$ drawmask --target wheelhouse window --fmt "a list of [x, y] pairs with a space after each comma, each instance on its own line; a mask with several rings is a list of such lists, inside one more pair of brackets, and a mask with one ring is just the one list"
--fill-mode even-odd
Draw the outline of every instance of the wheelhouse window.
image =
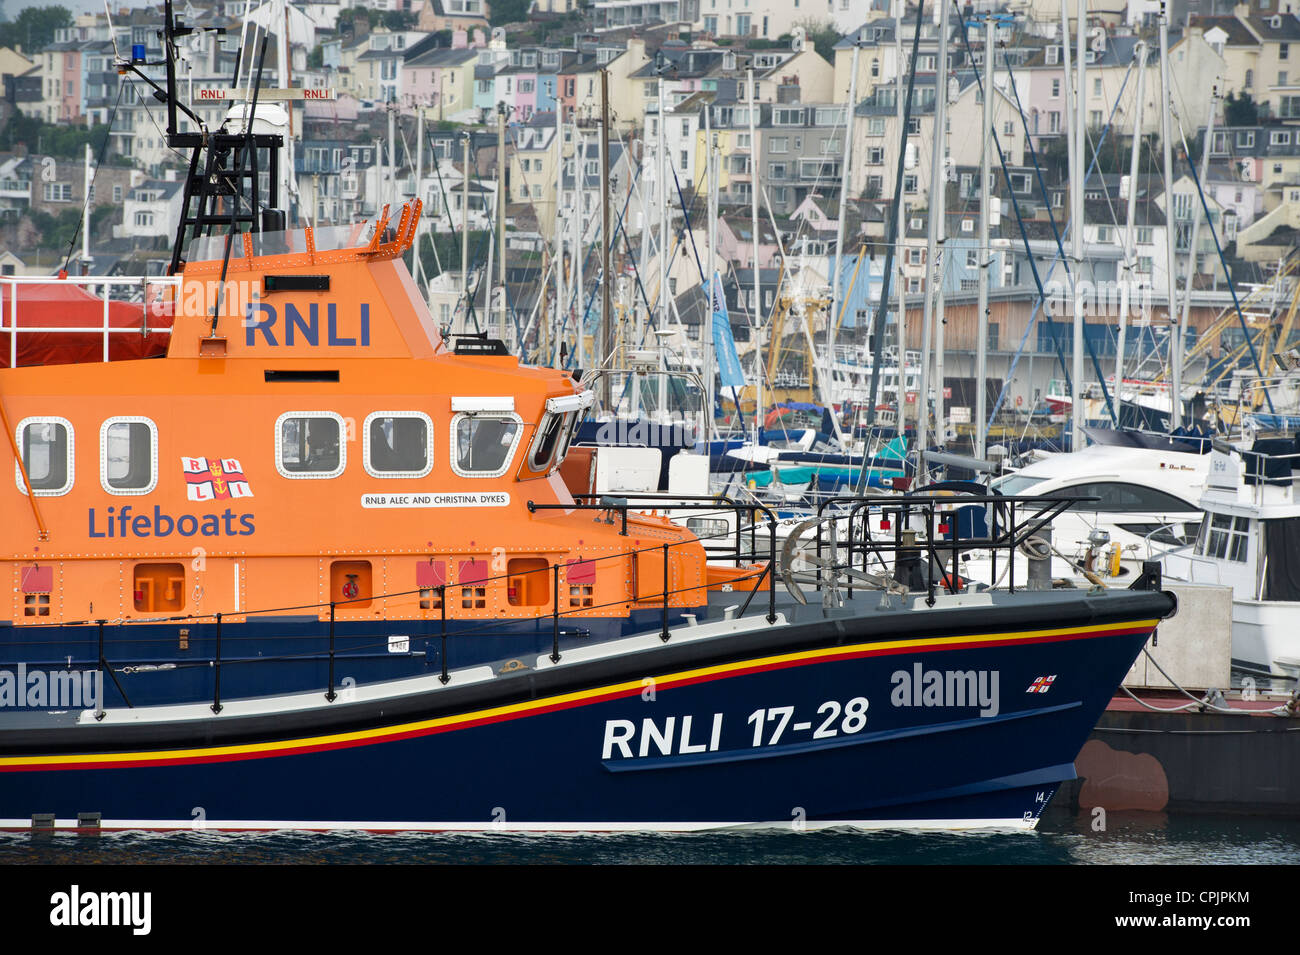
[[562, 442], [569, 415], [548, 412], [544, 416], [538, 428], [529, 453], [528, 468], [539, 473], [548, 471], [556, 457], [556, 453]]
[[1196, 548], [1197, 554], [1215, 559], [1225, 559], [1244, 564], [1248, 558], [1248, 549], [1250, 520], [1246, 517], [1217, 513], [1210, 513], [1202, 524], [1198, 536]]
[[[59, 417], [35, 417], [22, 420], [17, 427], [17, 438], [28, 479], [36, 496], [56, 496], [65, 494], [72, 488], [74, 481], [74, 432], [70, 421]], [[15, 479], [18, 489], [26, 494], [22, 470], [15, 464]]]
[[454, 416], [451, 426], [453, 451], [452, 466], [454, 472], [463, 477], [498, 477], [506, 472], [521, 436], [522, 424], [518, 414], [503, 412], [486, 413], [461, 413]]
[[108, 493], [118, 495], [143, 495], [153, 490], [157, 482], [157, 430], [153, 421], [145, 417], [121, 416], [107, 419], [101, 427], [101, 484]]
[[364, 460], [367, 473], [374, 477], [387, 478], [420, 478], [426, 476], [432, 468], [430, 437], [432, 429], [431, 419], [423, 413], [414, 411], [394, 412], [382, 411], [370, 414], [364, 422]]
[[326, 479], [336, 477], [343, 473], [346, 465], [346, 446], [342, 440], [344, 424], [341, 416], [332, 412], [309, 412], [295, 411], [280, 415], [276, 425], [276, 469], [285, 477], [299, 479]]

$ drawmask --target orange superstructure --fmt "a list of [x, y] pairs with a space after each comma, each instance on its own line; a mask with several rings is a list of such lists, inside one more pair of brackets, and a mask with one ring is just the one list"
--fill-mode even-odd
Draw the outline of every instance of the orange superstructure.
[[[11, 441], [0, 444], [0, 465], [8, 472], [0, 552], [14, 583], [10, 618], [17, 626], [223, 613], [230, 620], [267, 612], [326, 615], [331, 601], [338, 619], [417, 618], [446, 614], [453, 618], [534, 618], [552, 611], [557, 585], [562, 612], [625, 618], [635, 607], [663, 607], [663, 544], [669, 544], [670, 606], [701, 606], [707, 577], [703, 550], [690, 533], [662, 518], [633, 515], [626, 530], [581, 511], [530, 511], [527, 505], [573, 503], [558, 471], [573, 427], [588, 401], [567, 372], [524, 366], [512, 355], [458, 354], [444, 341], [400, 258], [412, 243], [419, 202], [405, 206], [395, 227], [384, 216], [368, 236], [353, 229], [236, 236], [227, 261], [224, 236], [194, 241], [174, 303], [176, 317], [166, 358], [0, 370], [0, 405]], [[20, 447], [25, 467], [15, 466], [13, 447]]]

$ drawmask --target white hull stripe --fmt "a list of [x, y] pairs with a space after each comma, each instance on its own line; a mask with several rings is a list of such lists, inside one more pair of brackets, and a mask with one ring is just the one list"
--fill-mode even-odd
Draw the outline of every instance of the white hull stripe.
[[[537, 833], [699, 832], [712, 830], [789, 829], [796, 825], [790, 820], [758, 823], [730, 822], [500, 822], [315, 822], [236, 820], [207, 820], [200, 827], [192, 820], [105, 820], [97, 828], [101, 831], [121, 830], [176, 831], [182, 830], [238, 832], [250, 831], [365, 832], [456, 832], [490, 834], [507, 833]], [[991, 819], [844, 820], [805, 821], [798, 824], [798, 829], [810, 831], [837, 828], [868, 830], [1032, 830], [1038, 821], [1019, 818]], [[0, 831], [33, 831], [30, 819], [0, 819]], [[75, 819], [55, 820], [54, 830], [81, 831]]]

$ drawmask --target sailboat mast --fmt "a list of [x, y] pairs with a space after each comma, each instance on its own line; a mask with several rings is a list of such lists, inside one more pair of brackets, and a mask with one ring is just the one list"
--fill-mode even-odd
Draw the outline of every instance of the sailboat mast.
[[562, 104], [556, 102], [555, 109], [554, 150], [555, 154], [555, 216], [553, 224], [554, 235], [555, 293], [553, 359], [553, 367], [562, 368], [561, 349], [564, 337], [564, 328], [568, 313], [565, 291], [566, 276], [565, 247], [565, 231], [567, 220], [565, 209], [563, 185], [564, 152], [563, 147]]
[[[610, 253], [612, 243], [610, 231], [610, 184], [608, 71], [603, 68], [600, 72], [601, 98], [600, 159], [601, 174], [601, 265], [602, 311], [599, 332], [598, 363], [606, 363], [613, 347], [612, 324], [612, 284]], [[610, 396], [610, 379], [606, 375], [602, 380], [604, 393], [602, 397], [608, 403]]]
[[990, 184], [994, 101], [993, 75], [995, 34], [995, 22], [990, 14], [985, 22], [982, 128], [980, 203], [978, 249], [979, 266], [978, 279], [976, 359], [975, 374], [975, 433], [974, 456], [981, 459], [985, 458], [987, 441], [987, 393], [985, 381], [987, 375], [988, 299], [993, 256], [990, 244], [991, 196]]
[[1173, 196], [1172, 134], [1170, 117], [1171, 91], [1168, 57], [1168, 14], [1166, 6], [1162, 1], [1159, 19], [1159, 37], [1161, 72], [1162, 112], [1162, 144], [1166, 226], [1167, 308], [1171, 339], [1169, 356], [1171, 371], [1171, 424], [1174, 429], [1182, 425], [1181, 399], [1183, 344], [1178, 334], [1175, 318], [1176, 310], [1176, 276], [1175, 247], [1176, 227], [1174, 219]]
[[[1187, 279], [1182, 303], [1178, 335], [1180, 344], [1186, 341], [1194, 277], [1196, 273], [1197, 246], [1201, 221], [1201, 206], [1198, 202], [1193, 204], [1192, 223], [1188, 253]], [[1206, 130], [1200, 161], [1201, 165], [1197, 187], [1206, 182], [1208, 172], [1209, 158], [1213, 141], [1218, 95], [1217, 86], [1213, 86], [1210, 95], [1210, 104]], [[1177, 400], [1179, 405], [1181, 410], [1181, 400]]]
[[1084, 415], [1083, 401], [1084, 333], [1083, 299], [1078, 286], [1083, 280], [1085, 214], [1084, 209], [1084, 179], [1087, 167], [1085, 162], [1087, 97], [1085, 40], [1086, 36], [1087, 0], [1077, 0], [1077, 78], [1075, 102], [1076, 116], [1076, 133], [1074, 143], [1077, 181], [1074, 185], [1072, 223], [1072, 256], [1074, 260], [1075, 278], [1072, 377], [1075, 383], [1076, 399], [1072, 403], [1072, 450], [1082, 449], [1087, 441], [1083, 433]]
[[507, 205], [506, 180], [505, 133], [506, 114], [504, 104], [498, 104], [498, 183], [497, 187], [498, 205], [497, 227], [498, 233], [498, 274], [500, 290], [500, 305], [498, 313], [498, 337], [503, 343], [508, 340], [507, 323], [507, 308], [505, 222]]
[[[906, 209], [905, 190], [900, 184], [895, 210], [897, 221], [895, 237], [895, 279], [897, 291], [896, 334], [897, 430], [900, 437], [906, 434], [906, 321], [904, 263]], [[905, 113], [903, 78], [904, 62], [902, 31], [905, 9], [905, 0], [898, 0], [895, 36], [897, 70], [896, 83], [896, 110], [900, 140], [899, 148], [903, 150], [905, 164], [909, 137], [907, 126], [909, 121]], [[914, 76], [917, 63], [912, 63], [908, 74]], [[920, 33], [919, 18], [914, 28]]]
[[[944, 229], [943, 212], [945, 184], [944, 165], [946, 153], [944, 135], [946, 119], [947, 75], [948, 3], [940, 1], [940, 20], [935, 82], [935, 123], [933, 129], [926, 254], [925, 261], [928, 277], [924, 287], [922, 346], [918, 404], [917, 447], [922, 454], [928, 446], [931, 344], [933, 334], [934, 304], [936, 296], [942, 298], [943, 271], [937, 259], [939, 242]], [[943, 387], [940, 378], [939, 391]]]
[[1144, 82], [1146, 69], [1147, 49], [1145, 42], [1139, 41], [1135, 47], [1135, 57], [1137, 68], [1136, 97], [1130, 160], [1129, 189], [1127, 200], [1124, 258], [1125, 280], [1121, 287], [1120, 312], [1118, 329], [1114, 393], [1118, 402], [1123, 383], [1125, 354], [1126, 327], [1132, 299], [1135, 267], [1135, 224], [1138, 174], [1144, 103]]
[[857, 100], [856, 94], [861, 38], [860, 33], [854, 35], [851, 62], [849, 89], [845, 120], [845, 139], [842, 160], [841, 179], [835, 260], [832, 272], [832, 306], [828, 314], [826, 334], [826, 380], [833, 384], [835, 334], [837, 322], [842, 319], [845, 304], [841, 299], [841, 294], [845, 236], [849, 194], [851, 149], [854, 112]]
[[[760, 294], [758, 193], [759, 185], [757, 161], [758, 153], [756, 134], [756, 96], [754, 72], [752, 62], [747, 71], [748, 91], [748, 114], [751, 155], [755, 161], [754, 182], [751, 191], [752, 270], [754, 306], [751, 311], [754, 326], [752, 332], [756, 390], [756, 401], [754, 419], [754, 443], [758, 443], [761, 424], [764, 413], [764, 369], [762, 361], [762, 325], [763, 313]], [[851, 116], [852, 102], [849, 106]]]

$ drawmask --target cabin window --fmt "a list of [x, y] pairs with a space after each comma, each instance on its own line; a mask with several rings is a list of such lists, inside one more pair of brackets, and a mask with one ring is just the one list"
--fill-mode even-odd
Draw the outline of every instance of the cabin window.
[[153, 490], [157, 482], [157, 428], [152, 420], [142, 417], [114, 417], [105, 421], [101, 429], [101, 484], [107, 493], [121, 495], [137, 495], [146, 494]]
[[535, 472], [544, 472], [548, 470], [556, 458], [556, 451], [561, 446], [570, 421], [570, 414], [557, 414], [549, 411], [543, 418], [538, 428], [529, 454], [528, 467]]
[[[22, 420], [17, 427], [17, 436], [28, 478], [35, 496], [56, 496], [65, 494], [72, 488], [74, 481], [74, 432], [70, 421], [59, 417], [35, 417]], [[18, 489], [26, 493], [21, 469], [15, 464], [15, 478]]]
[[403, 412], [376, 412], [366, 417], [364, 425], [364, 458], [366, 471], [373, 477], [388, 478], [420, 478], [426, 476], [432, 468], [432, 456], [430, 448], [431, 419], [421, 412], [407, 411]]
[[496, 477], [505, 474], [521, 436], [521, 419], [514, 413], [462, 413], [455, 415], [451, 423], [453, 448], [452, 469], [458, 475], [464, 477]]
[[334, 412], [306, 412], [296, 411], [280, 415], [276, 425], [276, 466], [282, 477], [303, 479], [326, 479], [336, 477], [343, 473], [346, 463], [346, 447], [342, 439], [344, 426], [342, 418]]
[[1196, 553], [1215, 559], [1225, 559], [1235, 562], [1244, 563], [1248, 560], [1249, 518], [1217, 513], [1210, 513], [1207, 520], [1203, 522], [1198, 536]]
[[1059, 489], [1062, 496], [1099, 497], [1098, 501], [1082, 501], [1071, 506], [1071, 510], [1122, 513], [1138, 512], [1175, 513], [1184, 513], [1198, 510], [1195, 506], [1185, 502], [1172, 495], [1144, 486], [1120, 482], [1101, 482], [1075, 485]]

